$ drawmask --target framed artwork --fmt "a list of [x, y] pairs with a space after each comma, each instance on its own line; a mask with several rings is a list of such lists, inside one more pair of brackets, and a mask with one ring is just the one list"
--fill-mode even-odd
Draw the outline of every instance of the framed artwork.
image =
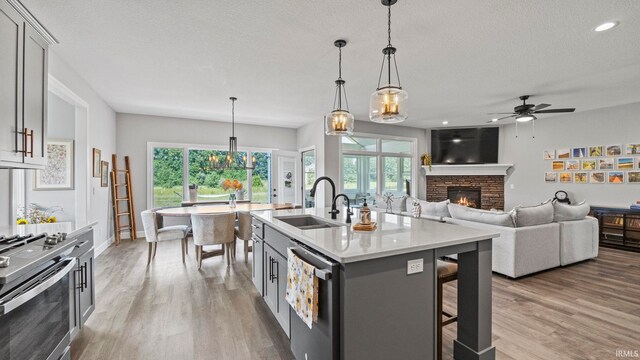
[[606, 158], [608, 159], [599, 159], [599, 164], [598, 168], [601, 170], [612, 170], [614, 167], [614, 159]]
[[628, 183], [640, 183], [640, 172], [628, 172], [627, 175], [627, 179]]
[[43, 170], [36, 170], [34, 173], [34, 190], [70, 190], [74, 189], [74, 140], [53, 139], [49, 139], [46, 144], [47, 150], [47, 164]]
[[557, 182], [557, 173], [555, 172], [546, 172], [545, 175], [545, 182]]
[[563, 172], [559, 173], [559, 181], [562, 183], [571, 183], [572, 181], [572, 173], [568, 172]]
[[556, 154], [555, 149], [550, 149], [552, 150], [544, 150], [543, 154], [544, 160], [552, 160], [556, 158]]
[[630, 170], [634, 168], [634, 158], [618, 158], [617, 161], [617, 169], [620, 170]]
[[573, 148], [572, 151], [572, 157], [575, 158], [582, 158], [586, 157], [586, 148], [582, 147], [580, 148]]
[[609, 156], [620, 156], [622, 153], [622, 146], [620, 145], [608, 145], [606, 148], [606, 155]]
[[628, 155], [640, 155], [640, 144], [627, 144], [625, 148], [625, 154]]
[[557, 158], [560, 159], [567, 159], [571, 157], [570, 150], [571, 149], [565, 148], [561, 149], [558, 149], [557, 152]]
[[101, 187], [108, 187], [109, 171], [109, 163], [106, 161], [101, 161], [100, 170]]
[[589, 156], [594, 157], [599, 157], [604, 155], [604, 151], [603, 146], [599, 145], [600, 146], [590, 146], [589, 149]]
[[580, 161], [578, 160], [567, 160], [565, 166], [565, 170], [569, 170], [573, 171], [580, 170]]
[[581, 163], [581, 170], [596, 170], [596, 160], [582, 160]]
[[96, 148], [93, 148], [93, 177], [100, 177], [101, 175], [101, 150]]
[[605, 172], [591, 172], [590, 175], [590, 183], [595, 184], [600, 184], [605, 183], [606, 178], [605, 176]]
[[608, 173], [608, 183], [610, 183], [619, 184], [624, 183], [624, 175], [625, 173], [621, 171], [611, 171], [609, 172]]
[[552, 170], [555, 171], [562, 171], [566, 169], [564, 167], [565, 165], [564, 161], [553, 161], [552, 164]]
[[574, 175], [574, 183], [579, 184], [584, 184], [588, 183], [588, 173], [586, 172], [575, 172]]

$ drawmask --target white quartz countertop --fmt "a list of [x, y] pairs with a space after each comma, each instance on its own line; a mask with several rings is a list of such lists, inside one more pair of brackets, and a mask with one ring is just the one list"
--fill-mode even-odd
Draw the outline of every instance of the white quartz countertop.
[[30, 234], [36, 235], [45, 232], [49, 234], [62, 233], [67, 233], [67, 237], [73, 237], [96, 225], [98, 221], [92, 221], [84, 224], [73, 222], [44, 223], [42, 224], [12, 225], [0, 226], [0, 235], [9, 236], [17, 234], [22, 236]]
[[[328, 207], [317, 209], [298, 209], [252, 212], [252, 215], [291, 237], [325, 255], [341, 263], [346, 263], [366, 260], [468, 243], [498, 237], [500, 233], [429, 220], [385, 213], [372, 210], [372, 221], [377, 222], [377, 229], [371, 232], [355, 231], [345, 223], [345, 209], [342, 208], [337, 220], [331, 220]], [[302, 230], [277, 219], [278, 217], [300, 215], [306, 214], [317, 216], [329, 222], [346, 225], [332, 228]], [[354, 209], [355, 215], [351, 216], [353, 224], [358, 222], [359, 209]]]

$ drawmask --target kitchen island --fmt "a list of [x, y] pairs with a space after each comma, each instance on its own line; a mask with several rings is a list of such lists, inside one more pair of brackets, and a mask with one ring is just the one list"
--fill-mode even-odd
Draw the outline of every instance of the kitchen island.
[[[497, 237], [497, 233], [454, 225], [373, 211], [371, 220], [377, 223], [377, 229], [372, 232], [353, 231], [344, 221], [344, 208], [336, 221], [330, 219], [329, 208], [252, 212], [254, 239], [253, 281], [281, 326], [290, 338], [293, 354], [300, 359], [436, 359], [437, 258], [448, 255], [458, 254], [458, 311], [457, 338], [454, 343], [454, 358], [459, 359], [495, 359], [495, 349], [491, 343], [491, 239]], [[316, 274], [320, 279], [320, 291], [318, 323], [309, 329], [290, 308], [284, 298], [286, 287], [286, 256], [288, 248], [316, 267]], [[317, 225], [299, 225], [301, 219]], [[354, 222], [359, 218], [356, 210]]]

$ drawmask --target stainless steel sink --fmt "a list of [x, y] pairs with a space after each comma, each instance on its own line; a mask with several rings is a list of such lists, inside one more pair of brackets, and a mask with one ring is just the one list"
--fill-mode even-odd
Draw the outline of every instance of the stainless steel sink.
[[345, 226], [341, 224], [337, 224], [326, 221], [322, 218], [310, 215], [293, 215], [291, 216], [285, 216], [273, 217], [276, 219], [302, 230], [320, 229], [338, 227]]

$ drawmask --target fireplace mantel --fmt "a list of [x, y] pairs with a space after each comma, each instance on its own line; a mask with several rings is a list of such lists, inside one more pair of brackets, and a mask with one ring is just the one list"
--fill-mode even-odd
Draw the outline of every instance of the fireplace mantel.
[[428, 166], [422, 166], [427, 176], [463, 176], [467, 175], [476, 176], [506, 175], [509, 168], [513, 167], [513, 164], [462, 164], [458, 165], [432, 165], [432, 169], [430, 172]]

